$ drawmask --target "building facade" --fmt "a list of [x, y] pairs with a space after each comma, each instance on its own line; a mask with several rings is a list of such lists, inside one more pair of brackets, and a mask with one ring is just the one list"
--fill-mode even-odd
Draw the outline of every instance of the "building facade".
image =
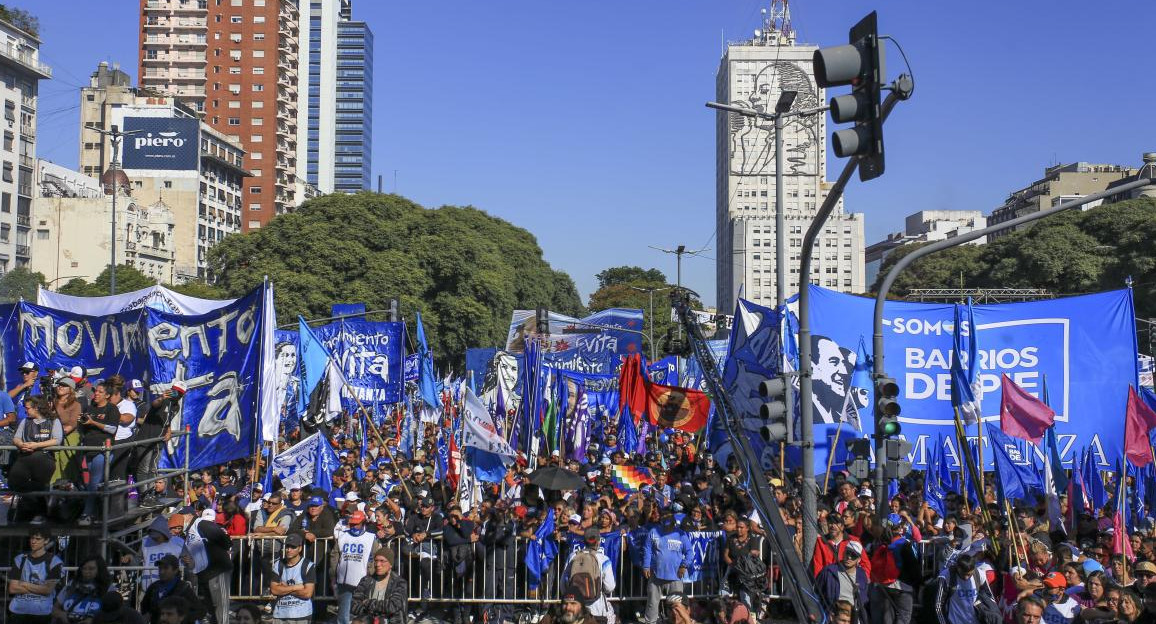
[[[738, 296], [765, 305], [774, 305], [776, 296], [776, 241], [775, 135], [774, 122], [721, 111], [716, 118], [716, 221], [718, 244], [716, 271], [717, 304], [720, 309], [732, 311]], [[815, 83], [812, 60], [816, 46], [797, 45], [786, 15], [772, 15], [753, 39], [728, 44], [717, 73], [716, 94], [718, 101], [760, 112], [773, 112], [783, 91], [796, 92], [792, 110], [821, 106], [826, 94]], [[826, 180], [826, 118], [820, 115], [790, 117], [784, 129], [784, 215], [786, 222], [787, 294], [797, 293], [802, 280], [798, 274], [803, 235], [831, 187]], [[863, 292], [865, 288], [863, 256], [864, 225], [862, 215], [845, 213], [840, 200], [815, 244], [810, 283], [845, 292]]]
[[[1114, 183], [1135, 177], [1137, 169], [1120, 165], [1096, 164], [1077, 162], [1047, 168], [1042, 178], [1023, 188], [1012, 192], [1001, 206], [995, 209], [987, 219], [988, 227], [993, 226], [1052, 207], [1057, 199], [1064, 197], [1080, 197], [1106, 190]], [[990, 234], [989, 238], [993, 240], [1012, 233], [1013, 228], [1003, 228]]]
[[298, 141], [298, 75], [299, 13], [295, 0], [141, 0], [140, 86], [177, 97], [202, 114], [207, 124], [246, 150], [244, 167], [251, 175], [245, 182], [242, 194], [243, 214], [241, 226], [246, 231], [260, 227], [275, 216], [289, 211], [296, 205]]
[[6, 124], [3, 128], [3, 142], [0, 154], [0, 273], [4, 273], [14, 268], [28, 266], [31, 259], [31, 206], [34, 195], [34, 175], [36, 156], [36, 131], [39, 81], [52, 78], [51, 68], [39, 61], [39, 36], [0, 19], [0, 99], [3, 103]]
[[78, 171], [87, 176], [98, 179], [111, 165], [111, 143], [108, 137], [97, 131], [97, 129], [110, 129], [111, 125], [109, 121], [113, 110], [127, 104], [136, 103], [137, 91], [131, 84], [131, 77], [115, 64], [111, 66], [106, 62], [102, 61], [90, 77], [90, 85], [81, 90], [80, 113], [80, 131]]
[[371, 166], [373, 35], [366, 23], [352, 20], [352, 0], [306, 0], [302, 4], [309, 11], [302, 10], [302, 54], [307, 60], [300, 75], [298, 146], [304, 146], [305, 175], [299, 182], [313, 184], [321, 193], [361, 191], [369, 187]]
[[[905, 227], [903, 231], [890, 234], [883, 240], [868, 246], [865, 251], [865, 274], [867, 288], [871, 290], [876, 280], [883, 262], [891, 251], [906, 244], [932, 242], [948, 239], [986, 227], [986, 219], [981, 211], [953, 210], [924, 210], [905, 217]], [[986, 243], [986, 238], [982, 237], [967, 244], [979, 245]]]

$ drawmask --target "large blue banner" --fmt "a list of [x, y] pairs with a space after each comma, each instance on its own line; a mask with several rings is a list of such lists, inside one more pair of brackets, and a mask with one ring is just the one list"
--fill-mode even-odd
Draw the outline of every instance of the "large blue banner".
[[[615, 374], [622, 355], [641, 352], [643, 315], [641, 310], [612, 308], [579, 319], [555, 313], [549, 313], [549, 336], [544, 361], [553, 367], [589, 374]], [[507, 340], [506, 351], [519, 354], [523, 352], [527, 338], [537, 337], [536, 314], [531, 310], [514, 310]]]
[[275, 387], [280, 396], [284, 397], [280, 418], [283, 431], [287, 433], [297, 429], [300, 421], [299, 406], [300, 379], [298, 362], [299, 336], [297, 331], [276, 329], [274, 333], [275, 345], [274, 351], [275, 369]]
[[[1042, 396], [1045, 379], [1056, 422], [1062, 460], [1067, 466], [1087, 446], [1100, 466], [1109, 467], [1121, 454], [1128, 386], [1137, 382], [1135, 322], [1130, 290], [1023, 303], [973, 306], [981, 403], [984, 421], [999, 423], [1001, 374], [1005, 374], [1034, 396]], [[942, 434], [949, 439], [954, 436], [954, 414], [950, 398], [954, 305], [887, 302], [884, 311], [885, 371], [899, 383], [903, 437], [913, 443], [912, 462], [925, 467], [932, 442]], [[865, 431], [859, 435], [844, 424], [843, 438], [870, 434], [873, 430], [873, 390], [852, 388], [851, 379], [857, 357], [856, 348], [861, 338], [871, 344], [874, 300], [812, 287], [812, 361], [814, 369], [816, 462], [824, 461], [838, 425], [832, 424], [849, 403], [856, 407]], [[958, 467], [957, 444], [948, 444], [947, 455], [951, 467]], [[974, 328], [964, 326], [960, 332], [967, 337]], [[990, 467], [992, 453], [984, 452], [985, 461]], [[977, 435], [972, 426], [967, 435]]]
[[[175, 417], [171, 425], [175, 431], [187, 425], [191, 432], [189, 467], [193, 469], [216, 465], [253, 454], [258, 433], [258, 405], [262, 350], [261, 345], [263, 291], [259, 289], [230, 305], [202, 315], [188, 316], [145, 309], [152, 389], [157, 390], [170, 387], [177, 380], [186, 383], [187, 391], [181, 403], [180, 423]], [[184, 461], [185, 444], [175, 437], [161, 463], [166, 466], [180, 466]]]
[[[404, 328], [401, 322], [376, 322], [360, 320], [344, 320], [313, 328], [314, 333], [339, 364], [358, 401], [371, 410], [374, 405], [399, 403], [403, 401]], [[343, 388], [341, 395], [345, 409], [357, 410], [357, 402], [348, 388]]]

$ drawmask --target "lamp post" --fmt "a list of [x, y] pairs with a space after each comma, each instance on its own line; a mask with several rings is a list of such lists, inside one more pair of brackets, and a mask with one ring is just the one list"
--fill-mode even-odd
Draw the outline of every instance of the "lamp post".
[[73, 276], [64, 276], [55, 278], [47, 282], [43, 287], [48, 290], [51, 285], [61, 280], [80, 278], [85, 278], [88, 276], [75, 275]]
[[[707, 102], [707, 107], [744, 116], [774, 121], [775, 131], [775, 173], [776, 195], [775, 203], [776, 243], [776, 305], [781, 306], [785, 304], [787, 296], [786, 291], [787, 271], [786, 252], [785, 191], [783, 183], [783, 158], [784, 146], [782, 137], [787, 117], [820, 114], [830, 108], [825, 106], [790, 111], [798, 92], [783, 90], [780, 94], [773, 114], [721, 103]], [[805, 278], [800, 275], [800, 286]]]
[[112, 187], [111, 218], [110, 258], [110, 295], [116, 295], [116, 201], [117, 197], [119, 176], [125, 175], [120, 169], [119, 154], [120, 143], [124, 136], [134, 134], [142, 130], [137, 130], [122, 132], [117, 124], [112, 124], [109, 131], [101, 128], [90, 128], [102, 135], [109, 137], [111, 152], [109, 168], [104, 174], [110, 178]]
[[649, 294], [649, 310], [650, 332], [651, 362], [655, 361], [656, 355], [654, 340], [654, 301], [653, 296], [655, 292], [660, 292], [670, 290], [670, 287], [656, 288], [645, 288], [630, 286], [631, 289], [641, 292], [645, 292]]

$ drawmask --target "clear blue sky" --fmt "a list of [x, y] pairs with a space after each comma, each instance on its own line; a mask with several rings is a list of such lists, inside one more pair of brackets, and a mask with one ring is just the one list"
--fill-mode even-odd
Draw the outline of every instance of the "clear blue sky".
[[[594, 274], [611, 265], [634, 264], [674, 273], [674, 259], [647, 246], [714, 248], [714, 115], [703, 103], [712, 99], [722, 39], [746, 38], [759, 23], [760, 0], [588, 1], [499, 0], [490, 2], [354, 0], [354, 18], [368, 21], [376, 36], [373, 174], [383, 174], [387, 191], [396, 190], [424, 205], [471, 204], [533, 232], [552, 265], [571, 274], [585, 299], [595, 286]], [[1156, 22], [1156, 3], [1047, 1], [972, 2], [797, 0], [791, 8], [801, 43], [844, 44], [848, 28], [871, 9], [879, 8], [881, 30], [898, 38], [915, 69], [916, 96], [896, 110], [886, 128], [887, 174], [865, 185], [854, 180], [846, 194], [847, 210], [866, 213], [868, 244], [902, 227], [902, 216], [923, 209], [993, 209], [1011, 191], [1039, 178], [1047, 164], [1077, 160], [1137, 165], [1142, 151], [1156, 151], [1156, 132], [1152, 132], [1151, 28]], [[139, 2], [132, 0], [19, 0], [8, 3], [37, 13], [41, 21], [43, 60], [54, 67], [55, 79], [41, 84], [39, 155], [72, 167], [77, 163], [78, 90], [101, 59], [117, 62], [136, 77]], [[714, 252], [684, 262], [684, 283], [714, 302]], [[892, 47], [887, 62], [892, 77], [902, 68]], [[830, 167], [835, 173], [844, 163], [832, 157]]]

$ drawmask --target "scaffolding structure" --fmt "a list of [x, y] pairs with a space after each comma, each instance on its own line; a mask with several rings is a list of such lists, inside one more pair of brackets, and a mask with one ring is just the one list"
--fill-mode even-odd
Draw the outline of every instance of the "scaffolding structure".
[[919, 302], [949, 302], [966, 303], [969, 297], [976, 304], [990, 304], [1031, 301], [1052, 299], [1057, 296], [1046, 289], [1030, 288], [934, 288], [930, 289], [910, 289], [904, 300]]

